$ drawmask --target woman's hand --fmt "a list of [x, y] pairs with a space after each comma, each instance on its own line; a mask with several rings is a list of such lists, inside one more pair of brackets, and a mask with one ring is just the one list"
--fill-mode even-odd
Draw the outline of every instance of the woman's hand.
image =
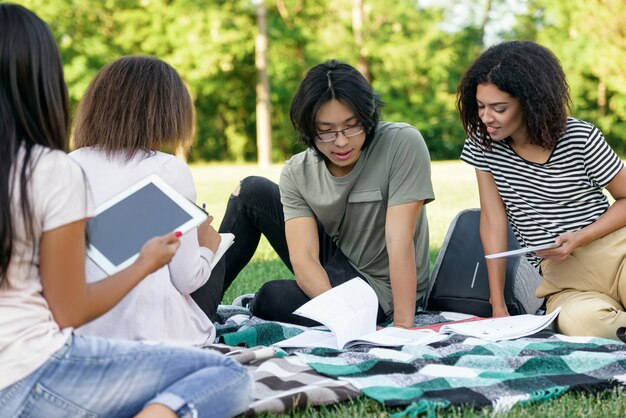
[[551, 249], [544, 250], [535, 252], [537, 256], [543, 259], [548, 259], [558, 263], [563, 261], [577, 248], [583, 245], [577, 232], [567, 232], [555, 238], [555, 243], [559, 245], [558, 247]]
[[511, 315], [508, 312], [506, 305], [493, 305], [492, 303], [492, 317], [507, 317]]
[[177, 231], [162, 236], [153, 238], [144, 244], [136, 261], [135, 262], [137, 266], [140, 266], [146, 275], [152, 273], [170, 262], [180, 245], [179, 237], [183, 234]]
[[200, 246], [210, 249], [214, 254], [218, 248], [221, 241], [221, 237], [211, 224], [214, 218], [209, 214], [207, 220], [201, 224], [198, 228], [197, 232], [198, 236], [198, 242]]
[[90, 321], [103, 314], [113, 307], [136, 285], [148, 275], [168, 263], [176, 252], [180, 244], [179, 240], [180, 232], [174, 232], [149, 240], [143, 247], [136, 261], [128, 267], [110, 277], [91, 283], [85, 283], [85, 232], [86, 220], [83, 219], [43, 233], [40, 246], [40, 270], [43, 294], [57, 323], [61, 328], [70, 327], [77, 327]]

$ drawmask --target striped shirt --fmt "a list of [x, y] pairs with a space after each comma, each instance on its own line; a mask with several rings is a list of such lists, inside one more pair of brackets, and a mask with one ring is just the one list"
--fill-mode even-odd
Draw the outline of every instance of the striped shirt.
[[[493, 141], [491, 150], [468, 138], [461, 153], [461, 159], [479, 170], [491, 172], [505, 206], [508, 220], [521, 246], [539, 245], [553, 242], [556, 237], [564, 233], [578, 230], [591, 224], [607, 211], [610, 203], [602, 191], [625, 165], [606, 142], [601, 132], [592, 124], [572, 118], [568, 118], [565, 132], [559, 139], [547, 162], [542, 164], [526, 161], [513, 150], [508, 141]], [[540, 259], [532, 255], [527, 256], [532, 265], [538, 266]]]

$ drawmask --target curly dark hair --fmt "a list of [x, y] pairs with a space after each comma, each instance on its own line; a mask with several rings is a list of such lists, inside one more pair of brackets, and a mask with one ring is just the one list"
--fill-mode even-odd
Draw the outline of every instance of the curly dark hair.
[[352, 66], [333, 59], [317, 65], [310, 69], [301, 83], [293, 98], [290, 110], [290, 117], [293, 125], [300, 139], [306, 146], [315, 150], [319, 156], [323, 156], [317, 148], [315, 138], [317, 134], [316, 119], [317, 113], [324, 104], [335, 99], [352, 109], [365, 128], [366, 136], [362, 149], [365, 149], [375, 135], [377, 125], [380, 118], [380, 110], [383, 104], [379, 96], [361, 73]]
[[520, 101], [523, 121], [527, 131], [529, 142], [547, 149], [553, 149], [565, 128], [568, 114], [571, 110], [571, 100], [567, 81], [559, 61], [551, 51], [536, 43], [528, 41], [509, 41], [493, 46], [484, 51], [465, 73], [460, 82], [457, 91], [457, 108], [466, 133], [469, 137], [489, 148], [493, 142], [479, 116], [476, 97], [477, 85], [489, 82]]

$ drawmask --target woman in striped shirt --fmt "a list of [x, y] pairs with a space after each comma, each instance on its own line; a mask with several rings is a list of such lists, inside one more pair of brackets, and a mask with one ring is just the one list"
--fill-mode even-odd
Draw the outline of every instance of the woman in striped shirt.
[[[499, 44], [488, 49], [472, 64], [460, 82], [457, 94], [457, 106], [468, 137], [460, 158], [475, 167], [481, 204], [481, 239], [486, 254], [506, 251], [507, 220], [511, 225], [521, 246], [556, 243], [558, 247], [528, 255], [530, 262], [539, 267], [544, 280], [537, 290], [537, 296], [547, 298], [547, 312], [562, 308], [556, 324], [560, 332], [570, 335], [590, 335], [615, 339], [617, 330], [626, 326], [626, 170], [620, 159], [607, 143], [599, 130], [591, 124], [567, 116], [571, 103], [567, 81], [557, 58], [547, 49], [533, 42], [512, 41]], [[505, 258], [487, 260], [492, 316], [508, 316], [504, 295]], [[615, 200], [611, 205], [602, 188], [606, 189]]]

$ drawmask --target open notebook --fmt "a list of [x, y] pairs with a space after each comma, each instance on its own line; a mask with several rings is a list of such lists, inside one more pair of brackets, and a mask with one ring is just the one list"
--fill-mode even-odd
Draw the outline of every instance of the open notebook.
[[211, 268], [214, 268], [215, 266], [224, 255], [226, 252], [234, 243], [235, 236], [231, 233], [220, 233], [221, 239], [219, 246], [217, 250], [211, 263]]
[[470, 336], [489, 341], [496, 341], [513, 339], [531, 335], [549, 326], [559, 313], [560, 308], [546, 316], [525, 315], [497, 318], [482, 318], [474, 317], [444, 324], [437, 331], [431, 327], [404, 329], [391, 327], [376, 329], [377, 298], [372, 288], [363, 279], [355, 278], [320, 295], [298, 308], [294, 313], [317, 321], [328, 327], [330, 331], [308, 330], [291, 338], [275, 343], [278, 347], [291, 348], [321, 347], [339, 349], [344, 349], [360, 345], [367, 345], [389, 347], [411, 344], [426, 344], [446, 339], [448, 334], [455, 333]]

